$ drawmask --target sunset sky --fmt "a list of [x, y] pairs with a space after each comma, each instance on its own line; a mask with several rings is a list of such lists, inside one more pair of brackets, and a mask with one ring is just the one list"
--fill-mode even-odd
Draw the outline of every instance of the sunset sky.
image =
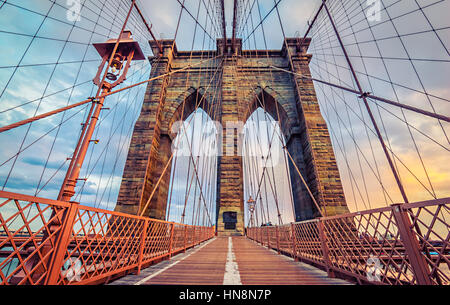
[[[115, 37], [129, 1], [120, 0], [108, 1], [111, 7], [118, 8], [121, 14], [114, 16], [114, 10], [105, 6], [105, 1], [82, 0], [81, 20], [73, 22], [67, 20], [68, 3], [64, 0], [53, 2], [46, 0], [10, 0], [0, 2], [0, 127], [8, 124], [83, 100], [95, 94], [96, 87], [92, 84], [100, 59], [91, 44]], [[382, 0], [380, 20], [370, 21], [366, 19], [367, 1], [330, 1], [329, 6], [362, 86], [366, 91], [378, 96], [450, 117], [450, 20], [448, 16], [450, 1]], [[361, 99], [356, 95], [315, 82], [315, 87], [323, 115], [328, 125], [349, 208], [353, 211], [379, 207], [402, 201], [399, 191]], [[56, 198], [78, 136], [88, 108], [80, 107], [33, 124], [0, 134], [0, 187], [4, 190], [50, 198]], [[450, 196], [450, 124], [392, 106], [369, 100], [370, 105], [411, 202]], [[90, 149], [81, 176], [89, 180], [78, 184], [76, 200], [88, 205], [110, 209], [114, 209], [131, 134], [144, 97], [145, 85], [107, 98], [109, 110], [103, 112], [95, 137], [101, 141]], [[322, 12], [311, 32], [312, 42], [308, 52], [314, 55], [310, 66], [313, 77], [354, 89], [355, 84], [331, 26]], [[283, 39], [276, 9], [269, 14], [274, 5], [274, 0], [259, 0], [259, 13], [255, 6], [250, 14], [256, 24], [264, 15], [264, 36], [260, 26], [255, 32], [255, 37], [244, 41], [244, 48], [266, 49], [277, 49], [282, 47]], [[181, 4], [176, 0], [139, 0], [139, 4], [158, 38], [174, 38]], [[302, 37], [321, 1], [281, 0], [277, 5], [286, 37]], [[176, 40], [178, 49], [188, 51], [203, 47], [215, 49], [214, 41], [218, 36], [206, 23], [211, 38], [206, 38], [199, 28], [194, 39], [195, 21], [183, 10]], [[291, 215], [291, 196], [287, 187], [288, 178], [282, 162], [275, 172], [284, 214]], [[151, 68], [147, 60], [134, 63], [123, 86], [147, 79]], [[147, 56], [152, 56], [148, 41], [149, 37], [138, 18], [132, 18], [129, 27]], [[205, 6], [197, 1], [185, 0], [185, 7], [194, 15], [198, 12], [199, 23], [204, 25], [208, 17]], [[225, 0], [227, 32], [231, 37], [232, 1]], [[253, 27], [241, 25], [240, 37], [244, 38]], [[284, 222], [292, 222], [292, 216], [285, 216]], [[180, 201], [184, 192], [183, 185], [179, 191]], [[279, 156], [284, 156], [278, 142]], [[21, 150], [20, 157], [13, 157]], [[216, 2], [203, 0], [207, 4]]]

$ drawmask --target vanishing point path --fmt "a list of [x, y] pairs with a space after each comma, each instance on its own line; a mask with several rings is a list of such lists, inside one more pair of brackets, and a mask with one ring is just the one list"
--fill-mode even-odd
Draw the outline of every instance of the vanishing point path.
[[140, 275], [129, 275], [111, 283], [110, 285], [243, 285], [344, 285], [351, 283], [340, 279], [329, 278], [326, 272], [301, 262], [296, 262], [291, 258], [283, 255], [279, 255], [274, 251], [268, 249], [244, 237], [217, 237], [198, 246], [174, 257], [170, 260], [163, 261], [141, 271]]

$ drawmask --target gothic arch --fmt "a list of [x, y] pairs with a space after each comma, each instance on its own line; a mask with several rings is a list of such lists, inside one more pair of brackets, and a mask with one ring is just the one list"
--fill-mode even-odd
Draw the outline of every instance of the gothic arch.
[[[321, 115], [312, 81], [290, 76], [283, 73], [278, 73], [272, 87], [266, 85], [272, 78], [272, 71], [255, 69], [251, 66], [235, 69], [236, 61], [230, 58], [221, 62], [222, 73], [219, 78], [203, 73], [204, 69], [190, 69], [188, 78], [186, 73], [178, 73], [149, 83], [140, 115], [133, 132], [116, 207], [117, 211], [135, 214], [140, 211], [141, 203], [146, 203], [158, 180], [162, 179], [145, 215], [156, 218], [164, 219], [171, 168], [165, 166], [171, 154], [171, 137], [169, 131], [173, 123], [181, 118], [187, 118], [195, 109], [196, 102], [201, 99], [199, 106], [209, 113], [219, 113], [217, 118], [213, 115], [212, 119], [219, 121], [224, 125], [238, 121], [245, 122], [264, 100], [264, 110], [279, 122], [286, 141], [286, 149], [303, 175], [314, 197], [326, 210], [328, 216], [348, 212], [327, 127]], [[237, 153], [233, 155], [223, 155], [218, 157], [217, 202], [217, 231], [221, 234], [243, 234], [244, 230], [243, 216], [244, 202], [242, 176], [242, 163]], [[317, 214], [301, 179], [295, 174], [295, 169], [290, 169], [292, 181], [297, 220], [313, 219]], [[185, 52], [171, 52], [174, 41], [163, 41], [164, 51], [162, 55], [163, 59], [152, 66], [152, 76], [163, 75], [167, 69], [185, 66], [192, 56]], [[296, 57], [292, 58], [292, 71], [307, 75], [310, 74], [308, 65], [310, 57], [305, 51], [310, 41], [305, 42], [305, 49], [295, 51], [298, 40], [289, 39], [284, 46], [293, 49]], [[235, 212], [237, 223], [235, 230], [227, 231], [222, 217], [225, 212]], [[286, 61], [288, 55], [282, 50], [271, 55], [269, 59], [274, 66]], [[221, 145], [225, 144], [234, 150], [238, 148], [238, 139], [232, 146], [222, 137]], [[205, 59], [204, 51], [195, 53], [195, 60]], [[260, 82], [253, 83], [248, 80], [257, 75]], [[214, 90], [207, 90], [207, 86], [213, 82], [215, 86]], [[244, 56], [257, 60], [250, 52]], [[201, 66], [209, 69], [216, 64]], [[166, 167], [166, 175], [162, 173]]]
[[248, 118], [260, 107], [264, 109], [274, 120], [279, 122], [282, 133], [287, 141], [291, 134], [293, 129], [297, 124], [297, 117], [292, 110], [296, 105], [289, 105], [289, 103], [282, 98], [280, 94], [268, 86], [263, 89], [261, 86], [257, 86], [252, 92], [248, 99], [250, 101], [244, 113], [244, 123], [247, 122]]
[[176, 122], [182, 119], [185, 120], [194, 112], [196, 111], [197, 106], [203, 110], [210, 116], [209, 112], [211, 111], [214, 105], [210, 103], [210, 100], [208, 95], [205, 91], [203, 87], [196, 88], [191, 87], [181, 94], [174, 100], [168, 104], [164, 116], [165, 114], [164, 122], [162, 128], [163, 132], [169, 135], [172, 140], [176, 137], [176, 133], [172, 133], [172, 125]]

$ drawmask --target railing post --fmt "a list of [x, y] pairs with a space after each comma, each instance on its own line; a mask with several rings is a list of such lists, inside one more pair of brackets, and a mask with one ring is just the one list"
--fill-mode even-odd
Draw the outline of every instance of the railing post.
[[193, 242], [194, 246], [197, 245], [198, 240], [197, 239], [197, 233], [196, 226], [193, 227], [194, 232], [193, 235], [194, 239]]
[[278, 226], [274, 227], [276, 228], [276, 246], [278, 254], [280, 254], [280, 250], [279, 239], [279, 231]]
[[143, 229], [140, 240], [139, 245], [138, 267], [137, 271], [137, 275], [139, 275], [141, 270], [143, 258], [143, 254], [145, 246], [146, 236], [147, 238], [147, 232], [148, 228], [149, 220], [145, 219], [144, 222]]
[[184, 252], [186, 252], [187, 246], [187, 225], [185, 225], [184, 228]]
[[79, 203], [75, 202], [70, 202], [70, 206], [67, 210], [62, 220], [61, 229], [60, 233], [54, 248], [54, 252], [49, 266], [47, 278], [45, 285], [55, 285], [58, 283], [58, 279], [61, 274], [61, 270], [64, 262], [64, 258], [70, 241], [74, 223], [77, 215]]
[[329, 277], [335, 277], [332, 267], [331, 261], [329, 255], [329, 249], [327, 243], [327, 238], [324, 229], [324, 224], [321, 218], [317, 222], [318, 231], [321, 244], [321, 248], [323, 256], [325, 267]]
[[296, 240], [295, 227], [294, 223], [291, 223], [291, 227], [292, 245], [292, 254], [295, 261], [299, 261], [296, 251]]
[[267, 226], [266, 228], [267, 232], [267, 246], [269, 250], [270, 248], [270, 227]]
[[429, 269], [427, 265], [426, 261], [423, 255], [420, 250], [419, 243], [417, 239], [412, 232], [412, 225], [409, 217], [406, 211], [403, 210], [400, 204], [393, 204], [392, 207], [392, 212], [397, 224], [399, 234], [406, 251], [408, 258], [409, 263], [411, 264], [412, 270], [419, 285], [433, 285], [429, 273]]
[[169, 255], [169, 260], [172, 256], [172, 250], [173, 244], [174, 232], [175, 224], [173, 223], [171, 223], [171, 227], [170, 236], [168, 253]]

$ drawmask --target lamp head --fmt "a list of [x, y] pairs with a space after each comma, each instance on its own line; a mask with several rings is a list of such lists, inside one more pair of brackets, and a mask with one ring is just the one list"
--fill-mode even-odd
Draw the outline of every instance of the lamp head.
[[113, 58], [109, 67], [107, 67], [107, 73], [106, 78], [114, 83], [109, 85], [113, 87], [119, 84], [125, 80], [128, 69], [130, 67], [131, 61], [139, 60], [143, 60], [146, 58], [141, 49], [137, 41], [134, 41], [131, 36], [132, 35], [130, 31], [124, 31], [119, 40], [115, 39], [111, 39], [104, 43], [95, 43], [93, 45], [103, 59], [103, 63], [99, 68], [94, 83], [98, 85], [101, 83], [100, 76], [105, 67], [106, 63], [108, 63], [115, 49], [117, 42], [119, 42]]
[[251, 195], [247, 202], [249, 206], [249, 211], [252, 212], [254, 211], [255, 207], [255, 202], [256, 202], [252, 197]]
[[[145, 55], [140, 47], [138, 42], [132, 39], [132, 33], [129, 31], [124, 31], [120, 39], [119, 40], [119, 44], [115, 54], [119, 54], [125, 58], [130, 54], [130, 52], [134, 50], [133, 60], [142, 60], [146, 59]], [[105, 56], [109, 55], [108, 60], [111, 55], [114, 49], [117, 39], [111, 39], [104, 43], [94, 43], [93, 45], [99, 54], [102, 58]]]
[[124, 58], [120, 53], [116, 53], [112, 62], [111, 63], [112, 72], [115, 73], [118, 71], [120, 71], [122, 69]]

